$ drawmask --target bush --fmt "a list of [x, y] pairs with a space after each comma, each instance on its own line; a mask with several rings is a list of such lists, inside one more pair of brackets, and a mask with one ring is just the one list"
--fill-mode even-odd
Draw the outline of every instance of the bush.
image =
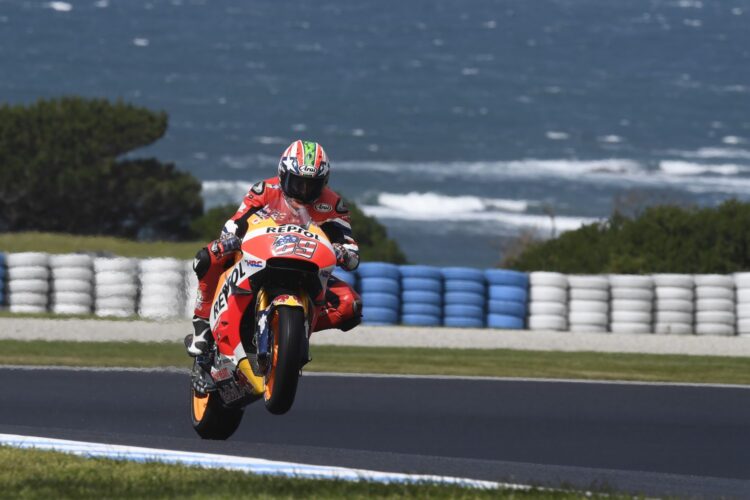
[[606, 222], [587, 225], [575, 231], [568, 232], [553, 240], [531, 243], [519, 256], [506, 259], [502, 266], [525, 271], [544, 270], [572, 273], [652, 273], [665, 272], [688, 273], [728, 273], [750, 269], [750, 204], [731, 199], [716, 208], [684, 208], [668, 205], [647, 208], [639, 215], [630, 218], [616, 213]]
[[154, 159], [116, 161], [120, 157], [135, 149], [149, 145], [163, 136], [167, 126], [167, 116], [120, 102], [114, 103], [72, 97], [46, 101], [42, 100], [30, 106], [0, 106], [0, 231], [52, 231], [94, 235], [98, 234], [131, 237], [175, 239], [189, 237], [189, 221], [203, 212], [198, 180]]
[[[401, 264], [406, 262], [406, 258], [394, 240], [388, 238], [386, 230], [375, 218], [366, 215], [353, 203], [347, 200], [347, 205], [350, 211], [351, 219], [354, 235], [360, 247], [360, 254], [363, 261], [381, 261]], [[196, 237], [206, 241], [210, 241], [218, 237], [224, 224], [236, 211], [238, 204], [215, 207], [209, 210], [201, 217], [194, 220], [191, 227]]]

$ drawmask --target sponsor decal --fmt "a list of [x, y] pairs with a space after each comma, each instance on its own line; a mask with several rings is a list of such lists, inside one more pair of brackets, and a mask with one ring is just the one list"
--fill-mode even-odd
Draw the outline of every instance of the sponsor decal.
[[211, 375], [214, 381], [218, 382], [232, 378], [232, 371], [227, 367], [221, 367], [219, 370], [212, 371]]
[[316, 173], [316, 169], [314, 166], [308, 165], [300, 165], [299, 168], [300, 173], [313, 175]]
[[231, 274], [229, 275], [213, 305], [212, 313], [215, 319], [228, 308], [228, 297], [231, 290], [231, 286], [236, 285], [247, 277], [247, 272], [243, 266], [243, 261], [239, 261], [235, 266]]
[[249, 267], [254, 268], [259, 268], [263, 267], [263, 262], [260, 260], [256, 260], [246, 259], [245, 262]]
[[314, 209], [319, 212], [328, 212], [332, 211], [333, 207], [330, 205], [326, 203], [319, 203], [314, 205]]
[[288, 233], [299, 234], [307, 238], [315, 239], [316, 240], [320, 240], [319, 236], [316, 234], [296, 225], [289, 224], [287, 225], [283, 225], [276, 227], [270, 227], [266, 229], [266, 234], [271, 234], [275, 233], [277, 234]]

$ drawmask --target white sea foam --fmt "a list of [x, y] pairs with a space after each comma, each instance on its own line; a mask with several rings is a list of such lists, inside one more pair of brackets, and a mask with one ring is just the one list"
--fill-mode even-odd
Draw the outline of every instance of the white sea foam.
[[207, 202], [207, 206], [213, 206], [218, 204], [239, 202], [249, 190], [251, 183], [246, 181], [227, 181], [220, 180], [216, 181], [203, 181], [202, 186], [202, 193], [204, 198]]
[[565, 231], [576, 229], [582, 225], [600, 220], [595, 218], [561, 216], [551, 217], [547, 215], [521, 213], [530, 205], [535, 203], [523, 200], [484, 199], [479, 197], [465, 196], [450, 197], [433, 193], [409, 193], [405, 194], [383, 193], [378, 196], [378, 205], [366, 205], [361, 208], [368, 215], [381, 219], [406, 220], [413, 221], [492, 222], [518, 227], [526, 227], [547, 230]]
[[547, 131], [545, 135], [548, 139], [553, 140], [566, 140], [569, 138], [569, 134], [565, 132], [559, 131]]
[[659, 166], [661, 171], [671, 175], [684, 176], [692, 176], [710, 174], [725, 175], [723, 176], [737, 175], [743, 171], [747, 171], [749, 167], [744, 167], [740, 165], [733, 164], [707, 165], [682, 161], [669, 161], [665, 160], [660, 162]]
[[54, 1], [46, 4], [47, 7], [53, 10], [60, 12], [70, 12], [73, 8], [72, 4], [66, 2], [58, 1]]
[[705, 147], [694, 151], [674, 150], [667, 151], [668, 154], [690, 159], [734, 159], [739, 160], [746, 159], [750, 159], [750, 151], [737, 148], [713, 147]]
[[472, 196], [448, 196], [431, 192], [425, 193], [411, 192], [406, 194], [382, 193], [378, 196], [378, 202], [381, 206], [416, 214], [432, 214], [436, 212], [471, 213], [480, 212], [492, 209], [506, 210], [512, 212], [525, 212], [529, 206], [537, 203], [526, 200], [518, 200], [483, 198]]

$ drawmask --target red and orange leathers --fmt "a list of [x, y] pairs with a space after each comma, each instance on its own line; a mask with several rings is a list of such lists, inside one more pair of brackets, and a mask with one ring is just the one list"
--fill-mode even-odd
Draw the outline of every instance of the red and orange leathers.
[[[358, 246], [352, 236], [349, 213], [341, 197], [332, 190], [326, 187], [318, 199], [306, 207], [312, 219], [326, 234], [332, 243], [339, 243], [351, 253], [358, 254]], [[325, 304], [318, 312], [318, 318], [313, 331], [333, 328], [349, 329], [358, 323], [361, 300], [358, 294], [345, 282], [332, 278], [329, 283]], [[276, 202], [283, 194], [279, 186], [279, 177], [273, 177], [252, 186], [235, 214], [225, 225], [224, 232], [232, 233], [243, 239], [248, 229], [248, 220], [250, 216], [265, 206]], [[212, 251], [206, 251], [211, 260], [210, 265], [203, 276], [199, 276], [198, 299], [196, 303], [195, 315], [206, 320], [209, 316], [211, 304], [220, 276], [234, 261], [234, 255], [216, 256]]]

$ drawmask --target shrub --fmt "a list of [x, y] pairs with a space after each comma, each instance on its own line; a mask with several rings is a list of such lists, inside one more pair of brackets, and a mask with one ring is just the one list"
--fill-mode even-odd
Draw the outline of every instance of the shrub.
[[198, 180], [154, 159], [117, 161], [119, 157], [135, 149], [149, 145], [164, 135], [168, 116], [120, 102], [112, 103], [105, 100], [70, 97], [52, 100], [41, 100], [29, 106], [0, 105], [0, 230], [7, 231], [29, 230], [67, 232], [77, 234], [101, 234], [130, 237], [175, 239], [189, 236], [189, 221], [203, 212]]
[[521, 270], [545, 270], [569, 273], [649, 273], [666, 272], [689, 273], [728, 273], [750, 269], [750, 204], [731, 200], [715, 208], [685, 208], [669, 205], [649, 207], [637, 216], [629, 217], [616, 213], [606, 222], [587, 225], [575, 231], [568, 232], [553, 240], [531, 243], [518, 257], [510, 257], [503, 262], [503, 266]]

